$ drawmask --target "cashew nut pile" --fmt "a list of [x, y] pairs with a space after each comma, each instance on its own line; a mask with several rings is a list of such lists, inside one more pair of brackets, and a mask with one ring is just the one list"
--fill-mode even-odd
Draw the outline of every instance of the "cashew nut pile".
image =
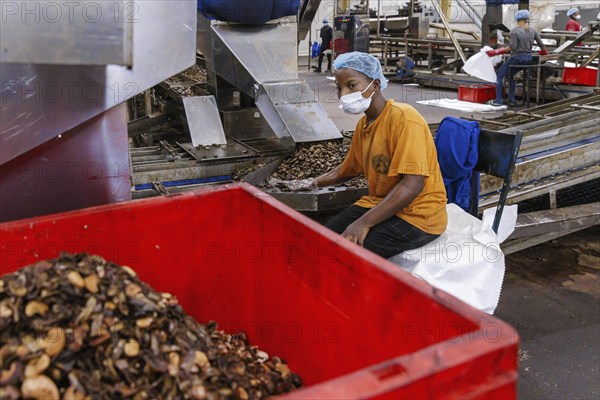
[[156, 291], [141, 281], [131, 268], [110, 263], [98, 256], [64, 254], [59, 258], [27, 266], [14, 273], [3, 275], [0, 280], [0, 399], [78, 400], [89, 399], [257, 399], [291, 391], [301, 386], [300, 378], [279, 357], [272, 357], [250, 344], [244, 333], [229, 335], [217, 329], [216, 323], [201, 324], [185, 313], [173, 295]]

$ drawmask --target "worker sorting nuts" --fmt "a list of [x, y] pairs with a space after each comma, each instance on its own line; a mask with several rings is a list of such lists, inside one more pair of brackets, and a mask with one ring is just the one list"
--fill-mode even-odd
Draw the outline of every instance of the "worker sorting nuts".
[[336, 87], [341, 109], [350, 114], [364, 114], [357, 124], [349, 152], [341, 164], [319, 177], [283, 182], [290, 190], [302, 190], [338, 184], [364, 173], [368, 183], [368, 194], [327, 222], [326, 226], [352, 241], [386, 258], [427, 244], [444, 232], [447, 222], [446, 204], [447, 198], [432, 136], [426, 121], [412, 106], [385, 99], [381, 92], [388, 86], [378, 59], [366, 53], [350, 52], [339, 56], [334, 63]]
[[540, 47], [539, 55], [542, 56], [548, 55], [548, 52], [537, 31], [529, 25], [530, 13], [528, 10], [519, 10], [514, 16], [518, 26], [511, 30], [510, 37], [509, 46], [487, 51], [488, 56], [493, 57], [513, 52], [510, 58], [503, 63], [496, 73], [497, 77], [496, 86], [496, 98], [491, 104], [495, 106], [503, 106], [503, 79], [508, 76], [509, 96], [509, 105], [512, 106], [516, 105], [516, 99], [515, 95], [516, 83], [513, 76], [519, 71], [515, 68], [510, 69], [511, 65], [519, 65], [524, 66], [532, 64], [532, 56], [531, 52], [535, 41]]

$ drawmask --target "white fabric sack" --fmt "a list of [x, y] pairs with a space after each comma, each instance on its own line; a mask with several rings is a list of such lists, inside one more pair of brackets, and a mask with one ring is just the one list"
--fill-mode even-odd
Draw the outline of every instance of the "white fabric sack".
[[465, 63], [462, 69], [468, 74], [474, 77], [476, 77], [488, 82], [496, 82], [497, 78], [494, 66], [503, 60], [501, 55], [490, 57], [485, 53], [488, 51], [493, 49], [488, 46], [484, 46], [481, 51], [468, 59]]
[[418, 249], [408, 251], [390, 258], [390, 261], [426, 281], [436, 288], [443, 290], [479, 310], [492, 314], [498, 305], [505, 269], [505, 259], [499, 245], [513, 232], [516, 222], [517, 206], [505, 206], [497, 236], [491, 228], [496, 208], [485, 210], [482, 221], [472, 216], [454, 204], [447, 204], [448, 224], [446, 231], [434, 241]]

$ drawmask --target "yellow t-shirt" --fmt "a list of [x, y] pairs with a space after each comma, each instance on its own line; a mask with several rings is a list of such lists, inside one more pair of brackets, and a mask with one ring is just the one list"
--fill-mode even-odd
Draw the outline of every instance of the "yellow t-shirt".
[[352, 141], [350, 150], [342, 164], [339, 174], [340, 177], [351, 177], [364, 173], [368, 181], [369, 193], [354, 204], [366, 208], [375, 207], [391, 190], [399, 182], [402, 174], [419, 175], [425, 176], [423, 190], [408, 206], [396, 215], [409, 223], [430, 234], [440, 234], [445, 231], [447, 222], [446, 204], [447, 199], [433, 138], [425, 120], [412, 106], [388, 100], [383, 112], [368, 127], [366, 115], [358, 123]]

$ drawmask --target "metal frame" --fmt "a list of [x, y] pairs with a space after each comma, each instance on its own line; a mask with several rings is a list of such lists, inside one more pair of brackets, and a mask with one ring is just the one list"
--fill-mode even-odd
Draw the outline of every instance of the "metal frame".
[[517, 224], [513, 233], [506, 242], [501, 245], [502, 249], [505, 255], [511, 254], [548, 241], [600, 224], [600, 202], [581, 205], [520, 214], [517, 219]]
[[454, 47], [463, 63], [467, 61], [467, 59], [460, 44], [454, 35], [454, 32], [451, 27], [438, 1], [436, 0], [430, 0], [436, 10], [439, 16], [443, 23], [448, 35], [453, 43]]
[[481, 130], [479, 137], [478, 148], [478, 162], [474, 170], [501, 178], [503, 182], [492, 227], [495, 233], [498, 228], [507, 198], [511, 183], [516, 160], [523, 136], [522, 132], [518, 131], [514, 134], [503, 133], [485, 130]]

